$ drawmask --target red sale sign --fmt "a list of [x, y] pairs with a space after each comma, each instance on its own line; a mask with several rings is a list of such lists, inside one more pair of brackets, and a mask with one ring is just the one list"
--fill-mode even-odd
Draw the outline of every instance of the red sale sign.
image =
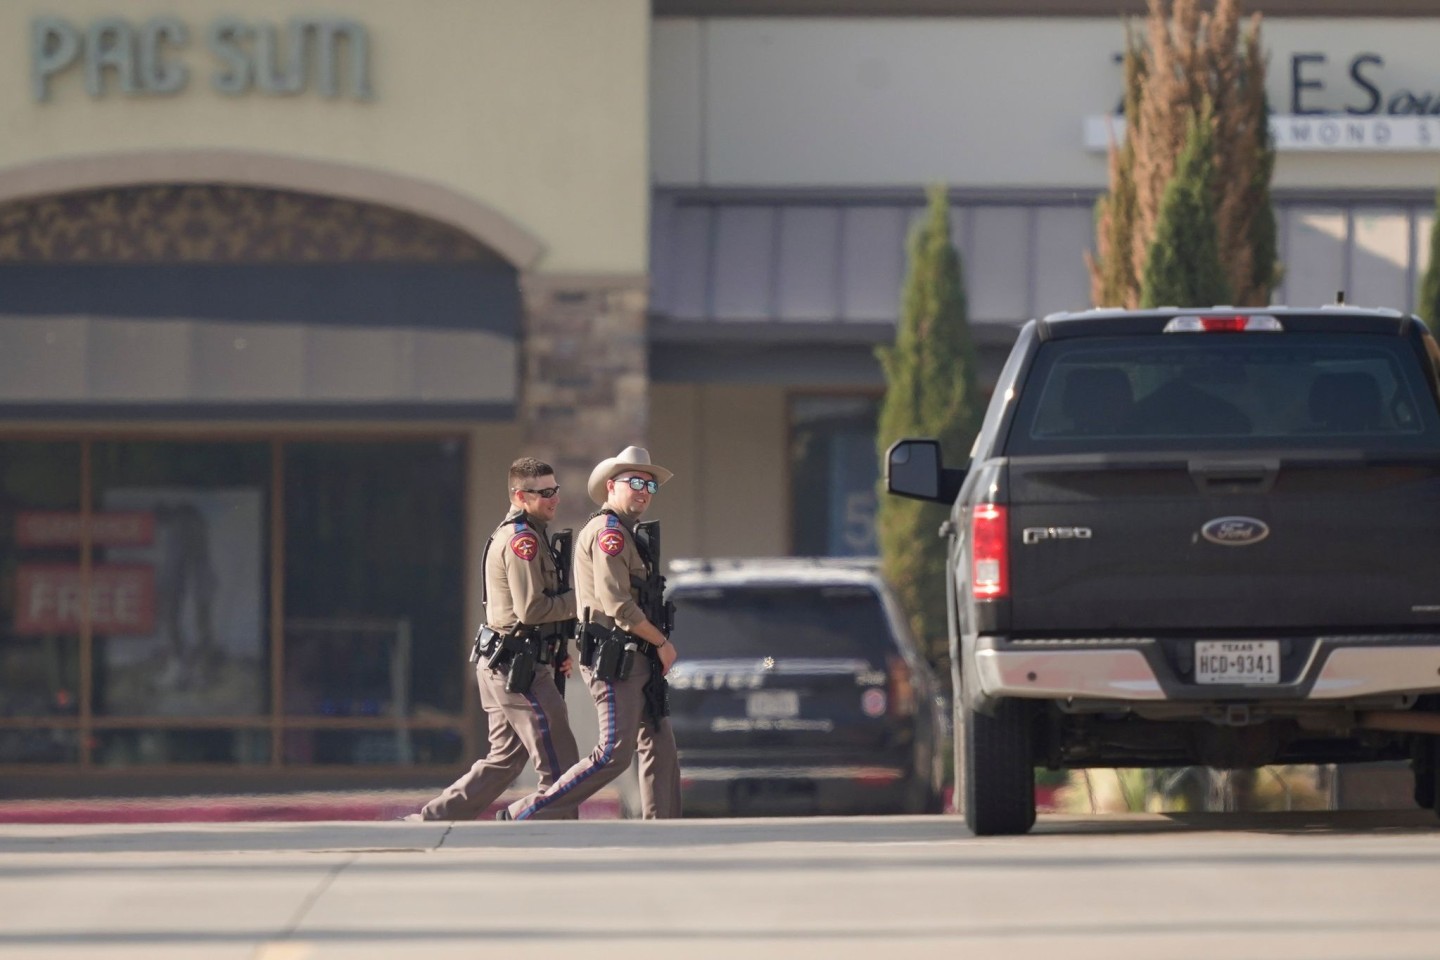
[[[82, 539], [83, 522], [81, 513], [70, 511], [22, 511], [16, 515], [15, 543], [22, 548], [63, 546], [80, 546]], [[147, 546], [155, 541], [155, 515], [149, 511], [95, 512], [91, 517], [91, 537], [94, 545], [105, 547]]]
[[[22, 564], [17, 569], [15, 634], [32, 635], [75, 633], [80, 629], [84, 599], [81, 580], [81, 569], [78, 565]], [[92, 631], [98, 634], [147, 635], [153, 633], [155, 624], [155, 580], [153, 567], [146, 564], [103, 564], [92, 567], [89, 596]]]

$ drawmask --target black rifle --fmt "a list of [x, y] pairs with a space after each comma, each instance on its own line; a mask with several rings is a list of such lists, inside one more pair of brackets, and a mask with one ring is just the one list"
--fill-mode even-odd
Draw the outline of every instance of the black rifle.
[[648, 619], [668, 638], [673, 629], [674, 603], [665, 599], [666, 578], [661, 574], [661, 539], [659, 521], [644, 521], [636, 525], [637, 548], [646, 567], [647, 575], [643, 578], [631, 576], [631, 584], [637, 593], [637, 602]]
[[[576, 621], [571, 620], [547, 625], [547, 639], [544, 652], [545, 658], [541, 662], [552, 663], [556, 687], [563, 698], [567, 679], [560, 670], [561, 666], [568, 657], [568, 635], [575, 630]], [[556, 565], [558, 587], [555, 595], [562, 596], [572, 589], [571, 576], [574, 546], [574, 534], [572, 529], [567, 528], [556, 533], [552, 539], [552, 556]]]
[[[659, 521], [644, 521], [636, 525], [636, 538], [637, 548], [646, 567], [646, 576], [642, 578], [632, 576], [631, 583], [637, 594], [637, 602], [646, 616], [668, 639], [674, 628], [674, 603], [665, 599], [666, 578], [660, 573], [662, 555]], [[643, 689], [647, 711], [655, 721], [669, 714], [668, 686], [657, 648], [646, 644], [646, 656], [649, 665], [650, 675]]]

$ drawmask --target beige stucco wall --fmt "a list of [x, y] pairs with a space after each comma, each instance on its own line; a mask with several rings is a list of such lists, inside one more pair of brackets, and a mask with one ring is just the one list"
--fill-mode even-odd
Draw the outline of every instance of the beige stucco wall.
[[[652, 29], [652, 159], [654, 180], [665, 185], [870, 187], [942, 181], [959, 188], [1101, 188], [1106, 184], [1106, 157], [1083, 147], [1083, 120], [1113, 110], [1122, 92], [1122, 72], [1112, 57], [1123, 49], [1124, 30], [1118, 18], [661, 18]], [[1290, 112], [1293, 55], [1316, 52], [1328, 60], [1304, 67], [1305, 77], [1325, 85], [1305, 93], [1305, 107], [1341, 113], [1366, 101], [1347, 73], [1354, 56], [1373, 52], [1385, 62], [1365, 70], [1382, 90], [1435, 94], [1440, 88], [1434, 52], [1440, 45], [1439, 16], [1423, 18], [1266, 18], [1262, 32], [1269, 57], [1268, 90], [1275, 113]], [[1440, 173], [1440, 151], [1424, 153], [1280, 154], [1274, 180], [1278, 188], [1433, 188]]]
[[651, 394], [649, 444], [653, 459], [676, 472], [652, 508], [653, 518], [663, 520], [667, 557], [749, 557], [786, 555], [790, 548], [786, 394], [783, 388], [763, 386], [654, 384]]
[[[231, 150], [356, 166], [452, 190], [496, 211], [538, 240], [542, 253], [532, 266], [543, 272], [644, 274], [646, 265], [648, 0], [341, 0], [316, 8], [278, 0], [14, 0], [0, 4], [0, 129], [0, 175], [47, 161], [118, 153]], [[325, 99], [312, 89], [295, 96], [221, 95], [209, 83], [219, 63], [206, 44], [205, 29], [220, 15], [281, 24], [296, 15], [352, 18], [369, 28], [374, 100]], [[86, 94], [79, 63], [56, 77], [47, 103], [31, 99], [30, 37], [33, 16], [60, 16], [82, 28], [103, 16], [122, 16], [134, 26], [161, 14], [178, 16], [189, 27], [189, 44], [170, 56], [191, 70], [187, 87], [173, 96], [123, 96], [117, 89], [96, 100]]]

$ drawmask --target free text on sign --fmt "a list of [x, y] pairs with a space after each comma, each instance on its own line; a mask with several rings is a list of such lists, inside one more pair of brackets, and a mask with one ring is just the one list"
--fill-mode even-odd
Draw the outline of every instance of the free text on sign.
[[[16, 615], [14, 631], [17, 635], [73, 634], [79, 632], [84, 612], [85, 593], [82, 587], [81, 568], [77, 565], [41, 564], [21, 564], [16, 571]], [[155, 580], [153, 567], [145, 564], [103, 564], [91, 568], [89, 604], [92, 629], [96, 634], [150, 635], [155, 627]]]

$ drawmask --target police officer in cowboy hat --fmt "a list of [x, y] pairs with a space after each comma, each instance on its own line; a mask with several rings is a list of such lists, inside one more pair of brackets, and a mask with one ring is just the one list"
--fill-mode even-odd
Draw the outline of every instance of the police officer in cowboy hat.
[[579, 759], [563, 696], [556, 685], [554, 669], [568, 676], [572, 665], [562, 654], [559, 663], [527, 661], [520, 682], [515, 677], [514, 655], [495, 657], [496, 645], [525, 633], [533, 642], [552, 642], [552, 650], [566, 648], [553, 642], [572, 633], [577, 609], [574, 590], [561, 590], [561, 577], [547, 524], [554, 519], [559, 501], [559, 486], [550, 465], [528, 456], [514, 461], [509, 470], [510, 511], [487, 543], [483, 559], [485, 624], [477, 638], [476, 667], [478, 685], [489, 728], [489, 753], [419, 812], [403, 820], [473, 820], [509, 787], [524, 768], [527, 758], [533, 759], [541, 790], [550, 786]]
[[[499, 819], [557, 819], [577, 810], [581, 802], [622, 774], [638, 751], [642, 815], [647, 819], [674, 818], [681, 813], [679, 764], [671, 723], [647, 692], [653, 669], [663, 688], [663, 674], [676, 660], [675, 648], [641, 608], [636, 584], [655, 572], [645, 544], [636, 537], [636, 526], [660, 486], [672, 478], [673, 472], [652, 462], [648, 450], [631, 445], [614, 457], [601, 461], [590, 474], [587, 491], [600, 508], [576, 536], [575, 580], [578, 608], [589, 613], [589, 635], [601, 637], [590, 666], [582, 655], [582, 672], [596, 705], [600, 737], [595, 749], [550, 786], [511, 804], [499, 813]], [[629, 650], [629, 676], [617, 676], [616, 660]]]

